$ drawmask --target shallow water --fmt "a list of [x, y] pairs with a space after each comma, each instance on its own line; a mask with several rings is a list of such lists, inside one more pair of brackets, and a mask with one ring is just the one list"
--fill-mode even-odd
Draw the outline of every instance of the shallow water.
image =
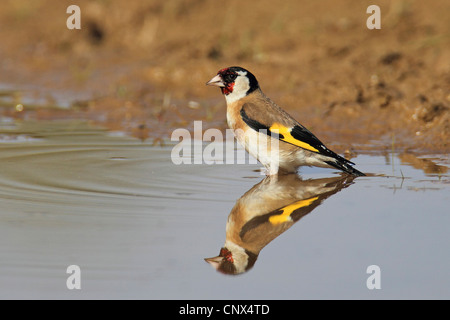
[[[342, 177], [333, 170], [314, 168], [301, 169], [301, 178], [290, 176], [275, 181], [262, 178], [258, 164], [174, 165], [170, 158], [172, 146], [158, 147], [90, 126], [84, 122], [16, 122], [5, 119], [0, 125], [0, 298], [123, 299], [291, 299], [352, 298], [369, 299], [450, 298], [449, 215], [449, 159], [447, 155], [416, 156], [409, 154], [360, 155], [353, 159], [358, 169], [371, 175], [352, 180]], [[216, 256], [225, 241], [227, 218], [238, 200], [240, 209], [231, 214], [247, 223], [245, 234], [253, 236], [244, 244], [261, 251], [253, 267], [239, 275], [226, 275], [215, 271], [203, 258]], [[78, 265], [81, 270], [81, 290], [69, 290], [66, 285], [68, 265]], [[379, 265], [381, 289], [369, 290], [366, 284], [369, 265]], [[275, 219], [258, 219], [271, 212]], [[294, 211], [286, 218], [288, 207]]]

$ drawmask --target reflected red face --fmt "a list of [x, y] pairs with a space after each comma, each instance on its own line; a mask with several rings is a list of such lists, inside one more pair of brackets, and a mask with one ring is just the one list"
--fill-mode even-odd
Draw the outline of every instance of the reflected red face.
[[225, 248], [221, 248], [219, 256], [224, 258], [228, 261], [232, 263], [234, 262], [232, 255], [232, 254], [229, 250]]

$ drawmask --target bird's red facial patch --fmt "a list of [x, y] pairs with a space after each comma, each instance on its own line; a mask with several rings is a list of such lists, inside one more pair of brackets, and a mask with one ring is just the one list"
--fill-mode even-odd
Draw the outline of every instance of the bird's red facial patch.
[[222, 94], [227, 95], [233, 92], [234, 82], [230, 83], [227, 83], [225, 87], [221, 87]]
[[233, 92], [233, 90], [235, 82], [234, 82], [238, 74], [229, 68], [223, 68], [225, 69], [221, 69], [218, 73], [220, 76], [225, 85], [226, 86], [221, 88], [222, 92], [222, 94], [227, 95]]

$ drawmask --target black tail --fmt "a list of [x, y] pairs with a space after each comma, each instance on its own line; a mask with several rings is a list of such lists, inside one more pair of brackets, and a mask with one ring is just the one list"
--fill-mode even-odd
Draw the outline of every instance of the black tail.
[[352, 167], [349, 163], [346, 163], [342, 161], [336, 160], [338, 161], [325, 161], [327, 164], [333, 167], [355, 176], [365, 176], [365, 174]]

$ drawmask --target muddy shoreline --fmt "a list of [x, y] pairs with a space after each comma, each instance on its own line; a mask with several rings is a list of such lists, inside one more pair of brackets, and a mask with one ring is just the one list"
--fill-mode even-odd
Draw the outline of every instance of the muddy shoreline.
[[1, 72], [0, 79], [0, 116], [16, 119], [41, 119], [82, 118], [112, 130], [119, 130], [141, 139], [153, 139], [156, 144], [170, 137], [171, 132], [178, 127], [191, 129], [195, 120], [202, 120], [205, 130], [212, 127], [225, 130], [225, 103], [218, 90], [205, 87], [205, 82], [221, 68], [232, 65], [240, 65], [252, 71], [257, 77], [264, 92], [316, 134], [324, 143], [340, 152], [362, 152], [395, 149], [402, 152], [429, 153], [448, 153], [450, 132], [450, 7], [449, 1], [433, 1], [433, 5], [410, 1], [397, 2], [379, 1], [382, 12], [382, 30], [368, 30], [365, 26], [367, 4], [343, 1], [338, 4], [328, 1], [317, 4], [286, 1], [277, 6], [265, 0], [257, 7], [235, 1], [227, 2], [227, 8], [220, 10], [207, 1], [186, 0], [175, 2], [155, 1], [150, 4], [113, 3], [80, 1], [83, 19], [81, 30], [68, 30], [65, 25], [67, 17], [65, 5], [42, 0], [30, 5], [27, 1], [5, 2], [0, 5]]

